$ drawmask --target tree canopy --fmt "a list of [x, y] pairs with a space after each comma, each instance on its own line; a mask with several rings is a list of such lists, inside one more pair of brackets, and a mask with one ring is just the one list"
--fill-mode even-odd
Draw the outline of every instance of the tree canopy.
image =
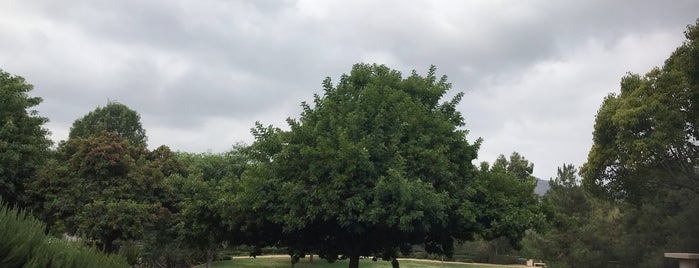
[[27, 94], [33, 88], [20, 77], [0, 72], [0, 192], [4, 200], [25, 206], [44, 221], [53, 235], [76, 234], [112, 253], [121, 247], [131, 266], [140, 260], [152, 266], [192, 266], [205, 262], [210, 265], [224, 246], [252, 245], [254, 254], [263, 246], [287, 248], [293, 264], [306, 254], [316, 254], [329, 261], [349, 257], [349, 267], [358, 267], [359, 256], [380, 257], [397, 265], [396, 257], [414, 248], [449, 257], [454, 251], [455, 241], [474, 240], [481, 246], [510, 251], [517, 249], [524, 236], [525, 253], [558, 267], [658, 267], [664, 264], [663, 251], [699, 252], [699, 180], [699, 21], [686, 29], [687, 40], [660, 66], [643, 75], [629, 73], [621, 79], [620, 91], [605, 97], [595, 119], [592, 147], [578, 179], [574, 165], [563, 165], [541, 201], [535, 194], [534, 164], [518, 153], [498, 157], [494, 162], [472, 165], [482, 141], [469, 139], [463, 115], [456, 109], [464, 95], [450, 92], [451, 84], [432, 67], [424, 76], [414, 71], [406, 76], [381, 64], [357, 64], [337, 81], [326, 78], [322, 83], [322, 93], [314, 96], [312, 103], [302, 103], [299, 119], [287, 119], [288, 131], [259, 123], [251, 130], [256, 142], [249, 146], [239, 145], [225, 154], [174, 153], [164, 145], [150, 152], [146, 145], [147, 137], [136, 111], [113, 101], [74, 121], [68, 138], [52, 150], [43, 125], [47, 120], [31, 109], [42, 101]]
[[476, 167], [470, 162], [476, 157], [480, 139], [472, 143], [467, 142], [463, 116], [455, 109], [463, 95], [459, 93], [449, 100], [440, 103], [452, 86], [444, 75], [439, 79], [433, 66], [424, 77], [414, 72], [404, 79], [399, 72], [382, 65], [356, 64], [349, 75], [343, 75], [335, 86], [328, 77], [323, 82], [323, 96], [316, 95], [312, 106], [304, 103], [300, 120], [289, 119], [290, 131], [281, 131], [259, 126], [254, 132], [259, 140], [252, 146], [260, 148], [261, 162], [267, 171], [256, 179], [258, 187], [275, 187], [273, 194], [265, 203], [273, 214], [270, 220], [281, 225], [289, 246], [304, 251], [315, 251], [325, 258], [332, 260], [341, 255], [350, 258], [350, 267], [356, 267], [358, 257], [367, 255], [393, 258], [399, 249], [405, 249], [414, 244], [425, 244], [427, 250], [450, 255], [455, 239], [469, 239], [477, 230], [475, 205], [469, 200], [475, 193]]
[[175, 228], [177, 232], [177, 240], [191, 249], [203, 251], [205, 255], [208, 268], [226, 241], [230, 245], [238, 245], [244, 241], [239, 231], [226, 225], [231, 221], [223, 218], [229, 214], [223, 213], [227, 203], [222, 201], [237, 193], [231, 188], [236, 184], [246, 167], [247, 163], [246, 147], [239, 144], [229, 151], [221, 154], [212, 154], [208, 153], [202, 154], [180, 153], [177, 158], [188, 167], [189, 176], [172, 176], [168, 179], [168, 183], [177, 194], [179, 211]]
[[476, 205], [476, 218], [478, 223], [481, 237], [488, 240], [504, 237], [516, 248], [520, 247], [519, 242], [527, 229], [531, 228], [539, 220], [538, 199], [534, 191], [536, 184], [536, 179], [532, 174], [534, 165], [517, 152], [513, 152], [508, 159], [502, 154], [495, 160], [492, 166], [485, 162], [481, 163], [480, 169], [477, 175], [475, 194], [470, 201]]
[[177, 174], [186, 175], [186, 170], [166, 145], [149, 152], [145, 145], [146, 137], [140, 122], [138, 113], [121, 104], [110, 102], [106, 107], [100, 107], [74, 122], [68, 140], [60, 143], [54, 157], [38, 173], [28, 192], [32, 200], [32, 207], [48, 224], [52, 232], [59, 233], [81, 234], [99, 243], [104, 251], [115, 252], [118, 248], [114, 241], [142, 238], [161, 221], [167, 220], [175, 210], [176, 199], [165, 185], [165, 177]]
[[30, 97], [28, 93], [33, 89], [32, 85], [27, 83], [22, 77], [12, 75], [0, 69], [0, 194], [5, 202], [14, 205], [21, 202], [25, 185], [43, 163], [48, 155], [49, 147], [52, 143], [47, 136], [49, 132], [42, 126], [49, 120], [38, 115], [37, 110], [30, 110], [41, 103], [42, 99], [38, 97]]
[[660, 188], [681, 188], [699, 194], [699, 111], [699, 24], [689, 26], [685, 34], [688, 40], [668, 58], [662, 68], [655, 68], [645, 75], [629, 74], [621, 79], [620, 94], [611, 94], [606, 97], [596, 116], [593, 138], [594, 143], [588, 155], [588, 161], [582, 168], [581, 173], [588, 188], [605, 194], [613, 199], [625, 199], [636, 203], [641, 198], [654, 196]]
[[[546, 264], [555, 267], [638, 267], [629, 263], [619, 266], [614, 265], [620, 261], [618, 257], [620, 252], [627, 249], [621, 248], [618, 242], [623, 228], [618, 220], [619, 216], [619, 210], [609, 203], [594, 199], [581, 187], [576, 167], [569, 164], [565, 164], [558, 168], [557, 177], [549, 181], [550, 189], [543, 197], [541, 207], [547, 219], [534, 229], [529, 230], [524, 240], [526, 254], [531, 258], [537, 258], [545, 260]], [[635, 263], [640, 263], [637, 259]]]
[[184, 173], [183, 168], [175, 162], [174, 156], [167, 147], [162, 147], [150, 152], [142, 146], [133, 146], [114, 132], [104, 132], [98, 136], [70, 139], [59, 147], [56, 159], [52, 159], [38, 174], [37, 179], [33, 181], [30, 193], [34, 201], [34, 208], [56, 233], [67, 232], [73, 234], [81, 234], [100, 242], [105, 251], [112, 252], [117, 249], [113, 241], [135, 239], [144, 236], [147, 230], [164, 217], [169, 217], [175, 202], [163, 183], [167, 175]]
[[663, 252], [699, 252], [698, 226], [699, 200], [699, 120], [699, 21], [693, 25], [689, 25], [685, 34], [687, 40], [671, 54], [662, 67], [655, 68], [643, 75], [629, 73], [622, 78], [619, 92], [610, 94], [604, 99], [595, 119], [593, 142], [587, 161], [581, 168], [582, 186], [578, 184], [572, 167], [564, 166], [545, 197], [543, 206], [548, 220], [546, 227], [529, 237], [538, 247], [539, 255], [554, 264], [563, 267], [606, 267], [618, 264], [627, 267], [659, 267], [670, 264], [663, 256]]
[[125, 105], [117, 102], [109, 102], [105, 107], [98, 107], [83, 117], [74, 121], [69, 134], [69, 138], [73, 139], [78, 138], [86, 138], [90, 136], [98, 136], [104, 131], [116, 133], [133, 145], [145, 145], [147, 140], [146, 133], [141, 124], [139, 114]]

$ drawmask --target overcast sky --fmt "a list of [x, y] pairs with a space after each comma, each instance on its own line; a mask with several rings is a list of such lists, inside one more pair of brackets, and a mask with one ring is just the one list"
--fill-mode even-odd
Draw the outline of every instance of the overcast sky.
[[544, 179], [555, 177], [557, 167], [564, 163], [579, 165], [585, 162], [591, 143], [594, 116], [604, 96], [610, 92], [617, 92], [620, 79], [626, 72], [644, 73], [661, 64], [684, 39], [683, 31], [699, 17], [699, 0], [659, 1], [409, 1], [195, 1], [89, 0], [79, 1], [1, 0], [0, 5], [0, 69], [25, 77], [35, 88], [31, 95], [45, 98], [37, 110], [51, 121], [47, 125], [56, 141], [66, 139], [73, 121], [109, 101], [118, 101], [139, 112], [151, 147], [165, 144], [176, 150], [194, 152], [223, 152], [236, 142], [252, 142], [249, 130], [256, 121], [285, 128], [286, 117], [298, 118], [302, 101], [311, 101], [313, 93], [321, 93], [321, 81], [328, 76], [336, 80], [358, 62], [385, 64], [407, 75], [413, 69], [423, 75], [432, 64], [453, 83], [453, 93], [461, 91], [466, 94], [458, 108], [465, 116], [470, 141], [482, 136], [484, 142], [479, 153], [479, 161], [492, 161], [499, 155], [517, 151], [535, 164], [534, 175]]

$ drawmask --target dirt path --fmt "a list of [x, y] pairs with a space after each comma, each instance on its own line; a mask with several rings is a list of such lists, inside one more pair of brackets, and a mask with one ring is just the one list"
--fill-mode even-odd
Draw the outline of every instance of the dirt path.
[[[438, 263], [461, 264], [473, 264], [485, 266], [502, 267], [522, 268], [526, 268], [526, 265], [501, 265], [497, 264], [477, 263], [467, 263], [461, 262], [445, 261], [425, 259], [405, 258], [398, 258], [399, 261], [404, 260], [414, 261], [421, 262]], [[289, 258], [289, 255], [261, 255], [255, 257], [259, 258]], [[253, 258], [248, 256], [234, 256], [233, 259], [238, 259]]]
[[[256, 258], [290, 258], [290, 256], [288, 255], [258, 255], [260, 256], [256, 256]], [[231, 258], [236, 259], [242, 259], [251, 258], [253, 257], [245, 256], [234, 256]]]
[[525, 265], [506, 265], [498, 264], [478, 263], [467, 263], [463, 262], [445, 261], [426, 259], [405, 258], [398, 258], [399, 261], [404, 260], [417, 261], [422, 262], [439, 263], [460, 264], [473, 264], [485, 266], [504, 267], [514, 267], [518, 268], [523, 267], [528, 267]]

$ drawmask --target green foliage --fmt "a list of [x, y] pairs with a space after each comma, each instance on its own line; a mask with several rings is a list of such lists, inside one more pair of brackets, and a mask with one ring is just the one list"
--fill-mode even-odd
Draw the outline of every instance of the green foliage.
[[44, 241], [46, 237], [43, 233], [44, 226], [39, 220], [32, 218], [24, 211], [8, 208], [4, 203], [0, 203], [0, 231], [3, 238], [1, 241], [0, 252], [4, 253], [0, 261], [0, 266], [5, 267], [21, 267], [32, 258], [34, 252]]
[[56, 159], [43, 168], [32, 185], [31, 195], [35, 202], [34, 210], [48, 222], [53, 233], [65, 232], [83, 235], [90, 239], [98, 241], [104, 251], [113, 252], [117, 250], [115, 240], [140, 239], [160, 222], [171, 217], [174, 201], [172, 194], [164, 185], [165, 174], [182, 174], [186, 171], [174, 159], [174, 154], [165, 146], [150, 152], [143, 146], [133, 146], [115, 132], [104, 132], [100, 135], [83, 138], [70, 139], [59, 146]]
[[38, 97], [31, 97], [27, 94], [33, 89], [32, 85], [27, 83], [22, 77], [12, 75], [0, 69], [0, 195], [5, 201], [11, 204], [22, 204], [25, 185], [34, 175], [36, 171], [45, 161], [51, 141], [47, 137], [49, 131], [42, 127], [48, 120], [39, 116], [35, 110], [29, 110], [41, 103], [42, 99]]
[[507, 238], [503, 237], [501, 237], [488, 241], [480, 239], [472, 241], [466, 241], [455, 246], [455, 256], [451, 259], [443, 259], [448, 260], [472, 262], [499, 264], [521, 264], [525, 263], [519, 258], [519, 252], [514, 249]]
[[86, 138], [99, 135], [103, 132], [116, 132], [119, 136], [128, 141], [135, 146], [145, 145], [147, 140], [146, 133], [140, 122], [140, 116], [136, 111], [132, 110], [125, 105], [117, 102], [109, 102], [105, 107], [98, 107], [83, 117], [75, 121], [72, 126], [69, 135], [69, 139]]
[[[623, 265], [637, 267], [657, 267], [663, 264], [662, 252], [699, 252], [696, 215], [699, 201], [699, 74], [696, 67], [699, 60], [699, 19], [696, 25], [689, 25], [685, 34], [687, 39], [665, 62], [661, 68], [655, 68], [645, 75], [629, 74], [621, 79], [620, 93], [607, 95], [597, 114], [593, 135], [593, 144], [588, 156], [588, 162], [580, 169], [585, 189], [599, 197], [614, 201], [620, 215], [614, 223], [623, 227], [621, 231], [611, 234], [598, 227], [600, 245], [614, 245], [616, 254]], [[587, 224], [587, 228], [594, 228], [597, 224]], [[606, 240], [610, 235], [617, 241]]]
[[662, 68], [656, 68], [644, 75], [628, 74], [621, 80], [620, 93], [607, 95], [597, 114], [593, 136], [593, 145], [588, 156], [588, 161], [581, 170], [582, 182], [575, 176], [575, 167], [564, 165], [541, 204], [548, 218], [547, 224], [528, 233], [525, 243], [529, 255], [544, 259], [552, 267], [672, 267], [663, 257], [664, 252], [699, 252], [696, 215], [699, 211], [699, 151], [697, 147], [699, 108], [699, 86], [696, 65], [699, 60], [698, 25], [689, 26], [686, 35], [688, 40], [673, 53]]
[[118, 254], [124, 257], [129, 265], [133, 266], [139, 263], [141, 258], [142, 250], [142, 246], [138, 243], [134, 241], [123, 241], [119, 246], [119, 250]]
[[534, 165], [524, 158], [523, 156], [516, 152], [513, 152], [508, 160], [504, 155], [499, 155], [491, 168], [491, 172], [503, 173], [511, 175], [523, 182], [530, 183], [535, 179], [532, 175], [534, 169]]
[[246, 169], [249, 161], [248, 151], [246, 146], [242, 144], [235, 144], [232, 149], [224, 153], [217, 154], [205, 153], [198, 154], [196, 153], [178, 153], [177, 158], [180, 162], [186, 166], [190, 174], [201, 178], [208, 181], [220, 182], [231, 179], [238, 179]]
[[158, 214], [170, 212], [161, 212], [161, 207], [159, 203], [141, 203], [131, 199], [117, 200], [109, 200], [99, 199], [85, 204], [75, 217], [77, 224], [77, 232], [95, 240], [101, 241], [104, 251], [109, 252], [113, 252], [116, 248], [113, 242], [119, 239], [123, 240], [138, 239], [142, 238], [148, 230], [152, 229], [155, 220], [167, 216]]
[[699, 26], [688, 26], [686, 34], [688, 40], [673, 53], [662, 68], [656, 68], [643, 76], [630, 74], [621, 79], [621, 94], [610, 94], [604, 101], [597, 114], [593, 136], [594, 143], [589, 153], [588, 160], [581, 171], [586, 187], [616, 199], [620, 199], [637, 204], [647, 197], [652, 198], [656, 194], [663, 194], [657, 188], [686, 188], [699, 194], [699, 163], [699, 143], [699, 107], [699, 80], [696, 76], [696, 70], [691, 69], [699, 59]]
[[0, 202], [0, 237], [4, 237], [0, 242], [0, 267], [7, 267], [123, 267], [129, 266], [121, 256], [102, 254], [91, 248], [84, 247], [75, 242], [49, 237], [44, 234], [45, 224], [30, 216], [25, 212], [15, 208], [7, 208], [4, 203]]
[[177, 154], [176, 160], [183, 165], [186, 170], [187, 175], [174, 174], [168, 177], [165, 182], [168, 190], [172, 192], [174, 196], [176, 212], [164, 226], [159, 227], [156, 237], [149, 239], [146, 245], [147, 257], [148, 262], [156, 265], [175, 266], [185, 266], [205, 262], [209, 263], [217, 258], [218, 253], [224, 246], [241, 244], [242, 239], [235, 227], [229, 226], [223, 216], [228, 204], [224, 201], [228, 197], [236, 195], [234, 187], [248, 164], [246, 146], [238, 144], [230, 151], [220, 154], [202, 153], [204, 154], [182, 153]]
[[196, 249], [180, 243], [168, 241], [165, 243], [162, 241], [158, 241], [161, 243], [151, 243], [150, 241], [143, 247], [142, 259], [144, 267], [193, 267], [205, 262], [206, 258], [205, 253]]
[[549, 265], [553, 267], [613, 267], [613, 263], [620, 260], [617, 249], [622, 230], [619, 225], [620, 217], [619, 210], [604, 200], [597, 200], [587, 194], [581, 186], [580, 181], [576, 174], [577, 170], [573, 165], [566, 164], [558, 168], [558, 174], [556, 178], [550, 181], [550, 190], [543, 196], [542, 207], [547, 217], [546, 224], [535, 230], [529, 230], [523, 242], [528, 256], [544, 260]]
[[501, 154], [491, 168], [487, 163], [483, 162], [477, 175], [477, 185], [475, 194], [471, 200], [477, 208], [476, 218], [481, 230], [480, 235], [487, 240], [503, 237], [509, 240], [510, 244], [517, 248], [519, 247], [519, 242], [527, 229], [531, 228], [538, 220], [538, 199], [534, 191], [536, 184], [536, 178], [532, 176], [533, 165], [517, 152], [513, 152], [508, 160]]
[[178, 206], [181, 209], [176, 217], [175, 228], [177, 236], [176, 241], [184, 245], [188, 248], [194, 249], [205, 253], [205, 260], [209, 263], [213, 260], [226, 241], [230, 239], [228, 230], [221, 218], [220, 207], [221, 203], [219, 201], [223, 194], [216, 181], [206, 181], [197, 176], [184, 177], [180, 176], [174, 176], [168, 179], [180, 198]]
[[468, 239], [475, 230], [474, 206], [468, 199], [475, 180], [475, 168], [470, 162], [476, 157], [479, 141], [474, 144], [467, 143], [463, 117], [455, 108], [463, 94], [457, 94], [453, 99], [439, 104], [440, 100], [451, 87], [445, 77], [437, 78], [433, 66], [424, 78], [415, 72], [403, 79], [400, 73], [385, 66], [356, 64], [349, 75], [343, 75], [337, 85], [333, 85], [329, 78], [323, 81], [324, 95], [314, 97], [314, 106], [302, 104], [303, 111], [299, 120], [289, 119], [290, 132], [258, 126], [253, 132], [258, 141], [251, 147], [260, 167], [255, 167], [243, 178], [239, 202], [251, 205], [252, 215], [263, 215], [269, 211], [269, 221], [283, 226], [283, 243], [300, 251], [315, 251], [325, 258], [334, 259], [340, 254], [353, 258], [364, 255], [394, 256], [398, 250], [416, 243], [427, 243], [428, 251], [450, 253], [455, 239]]

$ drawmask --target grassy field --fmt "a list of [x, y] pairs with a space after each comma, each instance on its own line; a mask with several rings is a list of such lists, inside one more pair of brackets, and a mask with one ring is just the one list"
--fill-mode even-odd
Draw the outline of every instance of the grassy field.
[[[211, 267], [218, 268], [259, 267], [262, 268], [286, 268], [291, 267], [289, 258], [242, 258], [229, 261], [216, 262]], [[400, 268], [407, 268], [459, 268], [510, 268], [518, 266], [506, 266], [471, 264], [451, 263], [431, 262], [408, 260], [400, 260]], [[333, 263], [329, 263], [321, 259], [316, 258], [312, 264], [305, 258], [295, 265], [295, 268], [344, 268], [348, 266], [348, 260], [343, 260]], [[391, 264], [387, 261], [380, 261], [374, 262], [369, 259], [361, 259], [359, 265], [362, 268], [390, 268]]]

